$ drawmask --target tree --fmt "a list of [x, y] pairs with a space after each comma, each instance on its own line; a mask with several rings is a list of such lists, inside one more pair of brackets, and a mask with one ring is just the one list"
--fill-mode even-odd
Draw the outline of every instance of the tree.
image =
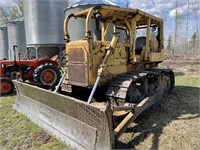
[[[200, 9], [199, 0], [192, 0], [192, 4], [193, 8], [192, 6], [193, 9], [192, 9], [195, 16], [196, 24], [196, 32], [192, 37], [192, 42], [195, 38], [196, 42], [195, 40], [195, 45], [194, 45], [196, 50], [199, 50], [200, 46], [200, 40], [199, 25], [199, 21]], [[198, 51], [197, 52], [198, 54]]]
[[21, 16], [23, 16], [23, 4], [22, 0], [18, 0], [18, 9]]
[[6, 7], [0, 7], [0, 13], [1, 21], [2, 21], [4, 22], [9, 21], [9, 15], [5, 8]]
[[23, 5], [22, 0], [16, 0], [12, 3], [16, 3], [12, 5], [14, 6], [1, 6], [0, 9], [0, 20], [3, 24], [4, 23], [17, 18], [23, 15]]
[[195, 47], [196, 44], [198, 40], [197, 39], [197, 33], [196, 32], [192, 35], [191, 40], [191, 46], [194, 47]]
[[199, 44], [199, 41], [197, 33], [195, 32], [192, 36], [189, 43], [190, 45], [190, 50], [193, 54], [194, 58], [198, 56], [197, 55], [199, 54], [199, 47], [200, 49], [198, 42]]
[[170, 34], [167, 41], [167, 49], [170, 54], [173, 54], [172, 51], [173, 53], [172, 48], [172, 38], [171, 34]]
[[175, 52], [175, 48], [177, 51], [177, 44], [178, 38], [177, 40], [178, 36], [178, 28], [179, 22], [178, 24], [179, 14], [178, 8], [179, 2], [179, 0], [175, 0], [174, 3], [175, 1], [175, 30], [174, 34], [175, 32], [174, 37], [174, 46], [171, 52], [172, 52], [173, 55]]
[[196, 32], [198, 36], [199, 33], [199, 19], [200, 9], [199, 0], [193, 0], [191, 1], [192, 5], [192, 9], [195, 16], [196, 24]]
[[190, 6], [189, 8], [190, 4], [190, 0], [187, 0], [187, 8], [186, 21], [186, 29], [185, 38], [185, 42], [184, 53], [185, 55], [188, 48], [187, 40], [188, 36], [188, 22], [189, 12]]

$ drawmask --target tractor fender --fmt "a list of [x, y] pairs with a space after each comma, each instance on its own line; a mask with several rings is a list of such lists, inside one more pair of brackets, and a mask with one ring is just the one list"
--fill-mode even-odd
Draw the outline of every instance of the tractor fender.
[[52, 64], [53, 65], [58, 66], [58, 63], [55, 61], [51, 60], [47, 60], [43, 59], [45, 60], [37, 60], [36, 65], [36, 67], [41, 65], [44, 64]]

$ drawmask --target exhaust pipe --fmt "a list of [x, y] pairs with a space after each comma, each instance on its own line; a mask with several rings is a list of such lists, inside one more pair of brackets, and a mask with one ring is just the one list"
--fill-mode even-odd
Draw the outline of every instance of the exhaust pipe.
[[14, 61], [16, 65], [16, 51], [17, 45], [13, 45], [14, 57]]

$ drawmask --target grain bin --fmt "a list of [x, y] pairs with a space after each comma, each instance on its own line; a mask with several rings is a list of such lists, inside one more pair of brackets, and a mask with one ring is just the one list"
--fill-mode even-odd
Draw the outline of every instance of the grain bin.
[[1, 26], [0, 27], [0, 60], [5, 59], [3, 58], [8, 59], [8, 37], [7, 28], [6, 24]]
[[56, 54], [59, 54], [59, 50], [63, 48], [64, 46], [63, 21], [64, 23], [64, 9], [68, 7], [68, 0], [23, 0], [24, 10], [25, 25], [26, 35], [27, 47], [32, 48], [36, 50], [37, 53], [43, 57], [51, 57]]
[[21, 53], [21, 57], [22, 59], [25, 55], [26, 51], [26, 43], [25, 32], [24, 21], [23, 17], [19, 17], [21, 18], [18, 18], [7, 23], [8, 35], [9, 51], [8, 49], [9, 55], [9, 59], [13, 60], [14, 58], [13, 46], [16, 45], [17, 45], [17, 50], [16, 52], [17, 56], [17, 60], [18, 58], [18, 53]]

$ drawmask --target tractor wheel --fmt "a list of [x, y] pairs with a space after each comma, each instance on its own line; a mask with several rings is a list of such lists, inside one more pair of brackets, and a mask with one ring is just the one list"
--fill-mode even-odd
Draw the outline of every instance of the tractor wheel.
[[44, 85], [54, 86], [57, 85], [61, 77], [61, 74], [59, 70], [55, 65], [49, 64], [45, 64], [41, 65], [35, 69], [33, 76], [34, 76], [34, 81], [37, 83], [42, 83]]
[[0, 95], [8, 95], [12, 93], [13, 93], [14, 89], [14, 85], [12, 81], [7, 78], [1, 78], [0, 81]]

